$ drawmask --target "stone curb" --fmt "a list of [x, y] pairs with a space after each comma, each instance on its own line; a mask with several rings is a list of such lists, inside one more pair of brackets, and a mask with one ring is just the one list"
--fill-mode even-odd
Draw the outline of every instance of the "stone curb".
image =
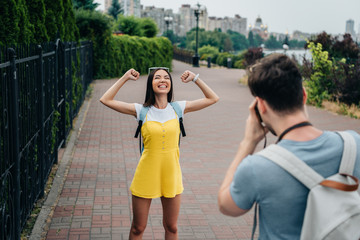
[[45, 239], [49, 226], [53, 212], [57, 204], [69, 169], [72, 162], [73, 156], [74, 147], [77, 139], [80, 133], [90, 105], [91, 97], [89, 99], [85, 99], [83, 104], [80, 109], [78, 116], [75, 120], [75, 124], [72, 129], [70, 133], [70, 137], [64, 152], [63, 157], [59, 161], [59, 165], [50, 191], [45, 201], [37, 218], [29, 239], [34, 240]]

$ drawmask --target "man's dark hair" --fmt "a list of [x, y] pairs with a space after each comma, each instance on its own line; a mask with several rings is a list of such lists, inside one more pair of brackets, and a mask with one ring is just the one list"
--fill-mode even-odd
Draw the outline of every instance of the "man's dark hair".
[[248, 85], [253, 96], [259, 97], [265, 100], [270, 106], [274, 110], [279, 113], [292, 113], [297, 110], [303, 109], [303, 98], [302, 77], [294, 61], [285, 55], [283, 54], [271, 54], [261, 60], [250, 68], [250, 74], [248, 80]]
[[159, 68], [150, 72], [150, 73], [147, 80], [147, 84], [145, 100], [143, 106], [147, 107], [155, 104], [155, 93], [153, 89], [152, 83], [155, 73], [159, 70], [163, 70], [167, 72], [169, 76], [171, 84], [171, 86], [170, 90], [167, 95], [167, 99], [169, 103], [170, 102], [173, 100], [173, 83], [171, 75], [167, 69], [163, 68]]

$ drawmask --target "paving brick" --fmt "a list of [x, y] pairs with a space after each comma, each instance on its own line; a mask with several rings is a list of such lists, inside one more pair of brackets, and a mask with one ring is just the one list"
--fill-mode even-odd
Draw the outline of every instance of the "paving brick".
[[[95, 80], [93, 84], [93, 94], [79, 134], [76, 140], [69, 170], [52, 217], [46, 239], [109, 239], [113, 240], [127, 239], [132, 217], [130, 185], [139, 159], [138, 140], [133, 138], [137, 124], [133, 117], [121, 114], [107, 108], [99, 102], [99, 98], [117, 79]], [[248, 113], [248, 106], [253, 99], [247, 87], [237, 83], [245, 71], [234, 69], [195, 68], [173, 60], [173, 80], [175, 100], [191, 100], [203, 97], [201, 91], [192, 83], [185, 84], [180, 81], [180, 74], [188, 69], [197, 73], [208, 83], [221, 98], [218, 103], [204, 110], [184, 115], [184, 120], [187, 136], [181, 139], [180, 152], [180, 162], [183, 174], [184, 190], [178, 223], [179, 239], [250, 239], [253, 221], [253, 210], [241, 217], [235, 218], [224, 216], [217, 209], [217, 192], [225, 173], [235, 154], [244, 132], [244, 126]], [[360, 132], [360, 121], [337, 115], [312, 107], [307, 107], [312, 123], [319, 128], [329, 130], [344, 130], [349, 128]], [[162, 226], [162, 209], [160, 199], [152, 200], [148, 224], [142, 239], [164, 239], [164, 230]], [[141, 76], [137, 82], [128, 82], [115, 98], [131, 102], [143, 102], [146, 80], [146, 76]], [[275, 138], [269, 135], [268, 144], [275, 142]]]

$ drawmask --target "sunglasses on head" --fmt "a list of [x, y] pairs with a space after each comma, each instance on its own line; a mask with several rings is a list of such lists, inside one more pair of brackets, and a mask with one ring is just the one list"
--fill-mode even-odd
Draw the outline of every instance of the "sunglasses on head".
[[149, 73], [155, 70], [159, 70], [160, 69], [165, 70], [169, 72], [169, 68], [165, 67], [150, 67], [148, 70], [148, 74], [151, 74]]

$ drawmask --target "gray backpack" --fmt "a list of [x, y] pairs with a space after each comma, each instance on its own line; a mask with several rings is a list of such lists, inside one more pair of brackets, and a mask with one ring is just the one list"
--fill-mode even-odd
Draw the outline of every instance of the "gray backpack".
[[320, 239], [337, 240], [360, 240], [360, 196], [358, 188], [359, 184], [358, 179], [352, 176], [356, 158], [356, 142], [352, 135], [346, 132], [337, 132], [344, 139], [344, 149], [340, 168], [338, 173], [325, 179], [311, 168], [304, 162], [299, 159], [292, 153], [280, 146], [276, 145], [271, 145], [260, 152], [258, 154], [272, 161], [280, 166], [287, 171], [306, 186], [310, 191], [308, 195], [306, 209], [301, 234], [301, 240], [316, 240]]

